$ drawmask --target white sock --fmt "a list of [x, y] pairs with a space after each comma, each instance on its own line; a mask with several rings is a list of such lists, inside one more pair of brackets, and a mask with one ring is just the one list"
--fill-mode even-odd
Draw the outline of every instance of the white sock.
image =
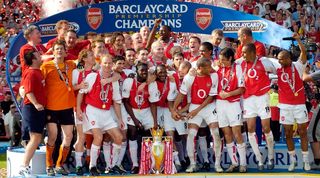
[[302, 154], [303, 162], [308, 163], [309, 163], [309, 152], [307, 151], [302, 151]]
[[113, 147], [112, 152], [112, 167], [114, 167], [118, 161], [119, 160], [119, 156], [121, 149], [121, 145], [120, 145], [113, 143], [112, 146]]
[[120, 153], [119, 154], [119, 158], [116, 165], [119, 165], [117, 166], [121, 165], [123, 159], [126, 152], [127, 143], [125, 140], [123, 143], [122, 141]]
[[173, 151], [173, 158], [175, 165], [181, 165], [180, 161], [179, 160], [178, 154], [180, 154], [176, 151]]
[[241, 166], [245, 166], [247, 165], [246, 158], [246, 143], [244, 142], [241, 144], [237, 144], [237, 148], [239, 155], [240, 160], [240, 164]]
[[294, 163], [298, 162], [296, 160], [296, 155], [295, 150], [291, 151], [288, 151], [290, 158], [290, 163], [296, 162]]
[[211, 134], [212, 134], [214, 144], [213, 148], [215, 155], [215, 165], [217, 166], [219, 165], [220, 167], [221, 159], [221, 153], [222, 149], [221, 151], [222, 144], [221, 139], [219, 133], [219, 129], [217, 128], [212, 128], [214, 129], [210, 129]]
[[204, 163], [209, 163], [208, 157], [208, 153], [207, 144], [206, 136], [202, 136], [200, 137], [199, 135], [199, 141], [198, 139], [199, 143], [199, 144], [201, 152], [201, 153], [203, 160]]
[[247, 133], [245, 132], [242, 133], [243, 142], [246, 143], [247, 143], [248, 137], [247, 138]]
[[272, 131], [268, 132], [270, 133], [265, 133], [266, 140], [267, 144], [268, 152], [268, 160], [274, 159], [274, 139]]
[[106, 168], [111, 168], [112, 164], [111, 166], [111, 143], [109, 142], [103, 142], [103, 152], [106, 164]]
[[263, 163], [262, 160], [262, 156], [259, 149], [257, 141], [256, 133], [254, 132], [252, 133], [248, 132], [248, 136], [250, 144], [255, 155], [257, 159], [257, 161], [260, 161], [258, 162]]
[[233, 166], [234, 165], [238, 165], [238, 159], [236, 155], [237, 151], [236, 152], [236, 147], [234, 143], [235, 142], [230, 142], [232, 143], [226, 144], [228, 154], [231, 160]]
[[197, 164], [196, 163], [196, 159], [195, 161], [196, 156], [195, 147], [195, 138], [197, 134], [197, 130], [193, 129], [189, 129], [187, 139], [187, 150], [188, 156], [190, 160], [190, 164], [193, 165]]
[[178, 156], [180, 160], [181, 161], [185, 161], [185, 155], [182, 141], [178, 141], [180, 142], [175, 142], [176, 148], [178, 152]]
[[96, 167], [97, 161], [98, 155], [99, 157], [98, 153], [99, 155], [100, 146], [99, 146], [92, 144], [90, 154], [90, 163], [89, 168]]
[[138, 162], [137, 153], [138, 145], [136, 140], [133, 141], [129, 140], [129, 150], [131, 159], [133, 166], [134, 167], [138, 167]]
[[83, 152], [75, 152], [76, 167], [82, 167], [82, 158]]

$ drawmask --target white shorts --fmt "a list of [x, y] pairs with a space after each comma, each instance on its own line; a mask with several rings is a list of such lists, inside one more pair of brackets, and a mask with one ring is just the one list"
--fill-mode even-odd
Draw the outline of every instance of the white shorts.
[[228, 127], [228, 126], [232, 127], [242, 125], [242, 112], [240, 104], [240, 102], [230, 102], [226, 100], [217, 100], [216, 103], [216, 108], [219, 126], [219, 128]]
[[83, 119], [83, 129], [84, 133], [91, 133], [91, 129], [98, 128], [100, 128], [101, 129], [103, 133], [110, 129], [118, 127], [118, 125], [114, 118], [113, 118], [110, 110], [106, 110], [100, 109], [90, 105], [87, 105], [86, 110], [86, 114], [87, 118], [85, 119]]
[[305, 105], [304, 104], [302, 105], [298, 105], [287, 108], [284, 108], [280, 107], [280, 121], [278, 121], [282, 124], [290, 125], [294, 125], [295, 122], [299, 124], [302, 124], [308, 122], [308, 113]]
[[254, 118], [258, 116], [262, 119], [267, 119], [271, 117], [271, 114], [269, 104], [269, 95], [267, 92], [266, 94], [259, 96], [255, 96], [253, 95], [243, 100], [243, 104], [244, 112], [243, 117], [246, 118]]
[[[128, 115], [125, 109], [123, 104], [121, 104], [121, 111], [122, 121], [124, 124], [124, 128], [120, 128], [120, 126], [118, 127], [122, 130], [127, 130], [127, 119]], [[110, 109], [113, 119], [114, 117], [116, 123], [117, 122], [118, 124], [118, 120], [113, 107], [112, 105]]]
[[[147, 130], [153, 128], [154, 124], [153, 116], [152, 115], [150, 108], [140, 109], [136, 109], [132, 108], [133, 110], [133, 112], [136, 118], [140, 121], [146, 131]], [[130, 118], [127, 122], [128, 125], [135, 126], [133, 121], [130, 116]]]
[[[202, 122], [205, 121], [207, 125], [208, 125], [214, 122], [218, 122], [217, 117], [216, 109], [215, 107], [215, 103], [210, 103], [202, 109], [198, 114], [191, 119], [188, 120], [188, 124], [195, 124], [200, 127]], [[199, 105], [194, 104], [190, 104], [189, 111], [190, 112], [198, 107]]]
[[157, 107], [157, 112], [158, 122], [159, 120], [159, 119], [163, 118], [164, 129], [167, 133], [169, 131], [173, 131], [177, 130], [177, 131], [179, 135], [183, 135], [187, 134], [187, 122], [183, 120], [176, 121], [172, 118], [171, 113], [168, 108], [161, 107]]

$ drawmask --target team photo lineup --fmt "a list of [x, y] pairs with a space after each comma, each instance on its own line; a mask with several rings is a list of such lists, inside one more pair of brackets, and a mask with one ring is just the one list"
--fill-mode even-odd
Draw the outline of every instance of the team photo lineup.
[[[298, 159], [302, 161], [302, 167], [305, 172], [312, 170], [320, 170], [320, 126], [318, 113], [314, 112], [310, 117], [311, 108], [319, 108], [317, 99], [310, 100], [307, 86], [320, 80], [320, 71], [311, 73], [308, 58], [308, 51], [299, 34], [294, 32], [290, 39], [296, 42], [299, 52], [296, 56], [289, 50], [280, 49], [274, 50], [270, 56], [264, 44], [254, 39], [252, 30], [247, 27], [240, 28], [237, 33], [237, 39], [230, 39], [225, 37], [222, 29], [214, 29], [208, 39], [204, 40], [200, 34], [180, 33], [173, 32], [170, 26], [162, 24], [162, 19], [155, 19], [152, 28], [145, 26], [137, 32], [118, 32], [103, 34], [92, 32], [80, 37], [75, 30], [71, 29], [68, 21], [61, 19], [55, 25], [57, 36], [46, 43], [42, 44], [40, 31], [36, 25], [30, 25], [24, 29], [23, 34], [27, 42], [20, 48], [21, 78], [18, 94], [21, 99], [22, 126], [22, 135], [28, 135], [23, 161], [18, 171], [21, 176], [27, 176], [31, 174], [30, 162], [40, 144], [45, 144], [46, 172], [48, 176], [76, 174], [80, 176], [87, 174], [93, 176], [106, 175], [141, 174], [142, 166], [147, 165], [142, 159], [142, 138], [151, 137], [160, 132], [172, 139], [172, 171], [191, 173], [201, 171], [221, 173], [248, 172], [247, 150], [251, 149], [257, 161], [256, 169], [259, 171], [275, 169], [275, 146], [279, 140], [282, 125], [285, 138], [286, 147], [290, 160], [287, 170], [291, 172], [295, 171]], [[72, 151], [74, 154], [76, 167], [74, 172], [70, 172], [64, 166]], [[259, 146], [257, 132], [262, 132], [268, 155], [262, 155]], [[225, 148], [231, 163], [227, 168], [221, 166], [223, 150]], [[130, 170], [126, 170], [123, 165], [123, 158], [127, 154], [130, 161]], [[299, 135], [299, 148], [301, 159], [296, 156], [296, 135]], [[209, 149], [213, 150], [214, 165], [212, 170], [209, 159]], [[101, 153], [105, 161], [103, 170], [97, 163]], [[150, 174], [158, 171], [151, 169]], [[310, 107], [306, 102], [314, 104]], [[311, 160], [309, 152], [313, 155]], [[198, 160], [199, 155], [203, 160]]]

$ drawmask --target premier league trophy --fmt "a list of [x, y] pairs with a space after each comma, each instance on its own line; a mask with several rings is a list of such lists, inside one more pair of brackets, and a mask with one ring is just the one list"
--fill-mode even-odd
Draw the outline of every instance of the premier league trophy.
[[152, 152], [152, 166], [151, 166], [155, 174], [160, 174], [164, 156], [165, 152], [165, 145], [162, 141], [163, 129], [152, 129], [151, 133], [152, 133], [153, 140], [151, 152]]
[[151, 174], [149, 173], [158, 174], [162, 174], [160, 173], [168, 174], [172, 174], [176, 173], [176, 169], [173, 163], [173, 142], [172, 137], [163, 137], [163, 134], [164, 130], [162, 129], [153, 129], [151, 130], [152, 136], [152, 140], [151, 137], [144, 137], [142, 143], [141, 156], [141, 160], [139, 174], [142, 175]]

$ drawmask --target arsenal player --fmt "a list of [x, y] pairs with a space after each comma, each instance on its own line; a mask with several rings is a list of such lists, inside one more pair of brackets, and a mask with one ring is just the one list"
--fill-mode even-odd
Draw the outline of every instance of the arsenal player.
[[260, 57], [266, 56], [266, 50], [264, 45], [260, 42], [253, 39], [252, 33], [251, 29], [247, 27], [242, 27], [244, 28], [239, 29], [238, 34], [238, 40], [240, 41], [240, 45], [238, 47], [236, 51], [235, 58], [238, 59], [242, 57], [242, 50], [243, 46], [247, 44], [252, 43], [255, 45], [256, 49], [256, 54], [259, 58]]
[[27, 67], [29, 66], [25, 65], [24, 56], [26, 52], [27, 51], [34, 50], [38, 52], [39, 52], [40, 55], [44, 54], [47, 50], [41, 43], [41, 35], [37, 27], [33, 25], [30, 25], [24, 32], [24, 36], [27, 41], [27, 44], [23, 45], [20, 49], [20, 58], [22, 74], [23, 76], [25, 69], [29, 68]]
[[[72, 82], [74, 89], [76, 93], [81, 89], [85, 89], [88, 87], [88, 83], [86, 82], [85, 81], [86, 76], [92, 72], [92, 69], [95, 64], [94, 56], [92, 51], [85, 49], [80, 52], [79, 56], [77, 69], [74, 69], [72, 73]], [[83, 130], [82, 121], [77, 118], [75, 118], [75, 124], [77, 131], [77, 140], [75, 144], [74, 145], [75, 150], [76, 170], [76, 174], [79, 175], [83, 175], [82, 161], [81, 159], [83, 155], [84, 149], [84, 135]], [[84, 111], [86, 106], [84, 102], [82, 102], [81, 105], [81, 109], [84, 114]], [[90, 148], [91, 147], [87, 147], [87, 149]]]
[[147, 131], [152, 128], [157, 128], [156, 103], [159, 99], [159, 94], [156, 83], [154, 81], [148, 85], [146, 83], [148, 75], [148, 68], [146, 64], [142, 63], [138, 63], [136, 67], [137, 71], [137, 78], [128, 78], [124, 80], [123, 85], [122, 92], [123, 102], [126, 110], [130, 117], [130, 118], [127, 122], [128, 126], [129, 148], [131, 158], [133, 165], [131, 172], [133, 174], [137, 174], [139, 170], [138, 164], [137, 151], [138, 147], [137, 140], [137, 130], [145, 130]]
[[70, 55], [76, 56], [77, 57], [82, 49], [88, 48], [90, 45], [91, 44], [89, 40], [86, 40], [78, 41], [78, 37], [76, 31], [72, 30], [68, 30], [65, 35], [66, 46], [67, 48], [67, 53]]
[[302, 76], [307, 64], [307, 57], [306, 50], [300, 39], [300, 37], [297, 33], [293, 33], [293, 38], [297, 40], [301, 52], [297, 62], [292, 62], [292, 58], [291, 54], [287, 51], [281, 51], [278, 55], [278, 60], [282, 67], [277, 69], [279, 92], [279, 103], [278, 107], [280, 108], [280, 123], [284, 125], [285, 132], [286, 136], [286, 141], [288, 148], [288, 152], [290, 156], [290, 165], [287, 171], [294, 171], [295, 167], [297, 163], [294, 144], [293, 139], [293, 126], [296, 122], [298, 125], [298, 132], [300, 136], [301, 141], [301, 145], [303, 164], [303, 169], [308, 172], [311, 168], [309, 163], [307, 130], [308, 116], [308, 112], [306, 108], [305, 101], [306, 101], [305, 94], [304, 85], [302, 80]]
[[52, 47], [55, 41], [60, 40], [64, 40], [65, 35], [66, 33], [69, 29], [69, 22], [66, 20], [59, 20], [56, 24], [55, 28], [57, 32], [57, 37], [53, 38], [54, 39], [49, 40], [46, 46], [47, 50], [50, 50]]
[[139, 48], [144, 48], [145, 46], [143, 42], [143, 39], [140, 33], [134, 33], [132, 36], [133, 44], [133, 48], [136, 52]]
[[[174, 80], [172, 81], [167, 75], [167, 70], [165, 66], [166, 65], [161, 64], [156, 66], [156, 74], [157, 78], [156, 79], [157, 86], [159, 90], [160, 95], [160, 99], [157, 103], [157, 116], [158, 124], [160, 127], [164, 127], [165, 132], [168, 136], [172, 136], [173, 139], [174, 137], [174, 132], [177, 131], [179, 135], [185, 135], [187, 132], [183, 121], [181, 120], [175, 121], [171, 116], [172, 105], [174, 100], [176, 97], [177, 93], [176, 84]], [[175, 164], [177, 167], [181, 167], [181, 164], [179, 160], [178, 153], [176, 147], [175, 143], [173, 146], [174, 151], [173, 156]]]
[[270, 81], [267, 72], [275, 73], [276, 69], [272, 63], [268, 59], [263, 57], [261, 58], [257, 56], [255, 44], [250, 43], [243, 46], [242, 50], [242, 54], [243, 58], [240, 62], [244, 77], [245, 83], [245, 91], [243, 95], [243, 102], [244, 112], [243, 117], [247, 120], [248, 128], [248, 135], [250, 144], [258, 162], [258, 169], [263, 171], [264, 167], [264, 163], [258, 146], [256, 134], [256, 118], [258, 115], [261, 119], [261, 122], [264, 134], [266, 139], [268, 151], [268, 158], [267, 169], [274, 169], [274, 140], [272, 132], [270, 129], [270, 119], [269, 96], [268, 92], [270, 89]]
[[[172, 118], [177, 122], [182, 122], [184, 126], [185, 129], [187, 129], [187, 122], [184, 116], [187, 114], [189, 107], [188, 98], [189, 98], [190, 101], [190, 92], [187, 97], [186, 95], [182, 100], [183, 101], [176, 106], [173, 106], [174, 102], [169, 102], [170, 105], [172, 105], [171, 114]], [[175, 143], [178, 153], [179, 158], [181, 162], [181, 166], [185, 169], [187, 165], [186, 159], [187, 155], [186, 147], [187, 133], [186, 131], [184, 135], [183, 132], [181, 132], [177, 134], [179, 135], [175, 135]], [[172, 75], [175, 79], [176, 85], [177, 90], [179, 91], [184, 78], [188, 73], [191, 67], [191, 63], [187, 61], [183, 61], [179, 66], [178, 70]], [[177, 108], [175, 109], [172, 108]], [[178, 116], [180, 115], [181, 117]]]
[[[130, 117], [127, 112], [123, 104], [122, 102], [121, 105], [122, 122], [120, 126], [123, 138], [122, 142], [121, 149], [119, 156], [118, 162], [115, 164], [119, 166], [119, 168], [124, 170], [121, 164], [126, 151], [127, 143], [127, 131], [128, 127], [127, 124], [127, 120], [131, 118]], [[117, 81], [119, 82], [120, 93], [122, 93], [123, 84], [124, 80], [128, 77], [134, 76], [135, 72], [129, 69], [124, 69], [125, 59], [124, 57], [120, 56], [116, 56], [113, 60], [114, 67], [113, 68], [114, 73], [116, 73], [120, 74], [121, 78]]]
[[188, 43], [189, 49], [187, 52], [184, 52], [184, 55], [187, 60], [192, 63], [192, 62], [196, 61], [200, 58], [200, 54], [199, 50], [201, 42], [200, 38], [196, 36], [191, 36], [189, 40], [189, 45]]
[[[247, 172], [246, 163], [246, 146], [243, 141], [241, 133], [242, 117], [242, 110], [240, 106], [240, 98], [245, 89], [244, 88], [244, 84], [242, 71], [241, 66], [235, 63], [233, 48], [225, 48], [220, 52], [219, 59], [219, 64], [220, 66], [217, 72], [219, 77], [218, 90], [218, 94], [216, 104], [219, 126], [222, 130], [226, 141], [227, 151], [232, 162], [230, 166], [225, 172], [233, 172], [234, 170], [239, 168], [239, 172]], [[239, 166], [238, 159], [236, 155], [236, 148], [234, 144], [233, 138], [235, 138], [237, 143], [237, 147], [240, 158], [240, 168]]]
[[23, 116], [22, 121], [23, 126], [29, 131], [30, 136], [30, 140], [26, 147], [26, 150], [24, 155], [23, 160], [19, 174], [25, 177], [30, 177], [31, 172], [29, 164], [31, 159], [33, 156], [35, 151], [40, 143], [42, 138], [42, 134], [45, 126], [45, 113], [44, 108], [46, 104], [46, 97], [44, 85], [44, 80], [40, 68], [42, 62], [39, 53], [34, 50], [26, 51], [24, 56], [25, 64], [30, 67], [25, 71], [24, 80], [24, 85], [26, 96], [24, 99], [24, 107], [22, 108], [22, 112]]
[[221, 141], [219, 133], [217, 116], [216, 115], [215, 104], [213, 101], [213, 97], [217, 95], [218, 79], [217, 73], [210, 73], [212, 69], [211, 66], [211, 60], [206, 58], [200, 58], [197, 62], [196, 76], [192, 76], [189, 74], [185, 76], [178, 95], [174, 103], [174, 109], [176, 109], [179, 103], [182, 101], [183, 97], [189, 93], [191, 94], [191, 103], [189, 109], [189, 113], [185, 116], [189, 119], [188, 122], [188, 126], [187, 149], [188, 155], [190, 159], [190, 166], [186, 170], [186, 172], [194, 172], [197, 170], [196, 166], [195, 147], [194, 140], [197, 134], [199, 128], [202, 122], [205, 121], [209, 127], [211, 133], [214, 140], [214, 145], [215, 159], [216, 161], [215, 166], [216, 172], [221, 172], [223, 171], [220, 165], [221, 159]]
[[[122, 142], [122, 135], [120, 130], [118, 127], [122, 121], [120, 102], [121, 104], [121, 97], [119, 89], [119, 83], [116, 81], [111, 83], [103, 84], [101, 83], [101, 79], [111, 78], [112, 66], [112, 55], [107, 55], [102, 58], [101, 69], [100, 73], [92, 73], [87, 76], [85, 80], [88, 84], [88, 89], [80, 89], [77, 100], [77, 117], [83, 121], [83, 132], [93, 133], [93, 142], [91, 147], [90, 158], [90, 164], [89, 166], [91, 175], [95, 176], [99, 175], [96, 164], [104, 133], [108, 133], [113, 141], [113, 161], [116, 163], [118, 160]], [[87, 118], [83, 119], [81, 108], [80, 108], [84, 93], [86, 94], [85, 98], [86, 108], [86, 114]], [[114, 109], [117, 118], [113, 118], [110, 109], [112, 105]], [[122, 173], [118, 166], [114, 165], [112, 169], [117, 172]]]
[[[56, 174], [68, 175], [68, 171], [64, 170], [63, 165], [67, 158], [70, 148], [71, 141], [73, 136], [74, 121], [74, 117], [73, 110], [75, 103], [75, 98], [72, 85], [71, 83], [72, 79], [72, 72], [75, 67], [75, 63], [72, 61], [65, 60], [66, 52], [65, 41], [57, 40], [53, 45], [53, 50], [54, 60], [46, 62], [42, 64], [41, 68], [46, 84], [45, 86], [47, 98], [46, 113], [46, 117], [48, 136], [48, 141], [46, 147], [46, 156], [47, 176], [54, 176], [56, 172]], [[57, 138], [57, 130], [58, 124], [61, 125], [63, 136], [63, 140], [59, 150], [59, 155], [58, 159], [56, 163], [56, 170], [53, 169], [53, 160], [52, 156], [55, 146], [55, 142]]]

